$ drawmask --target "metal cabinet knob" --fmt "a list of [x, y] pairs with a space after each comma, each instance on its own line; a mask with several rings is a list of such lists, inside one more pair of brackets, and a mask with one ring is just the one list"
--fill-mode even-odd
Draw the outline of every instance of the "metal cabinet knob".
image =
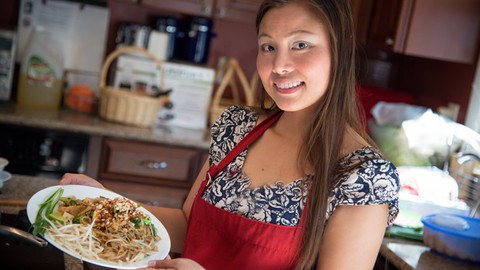
[[202, 4], [201, 7], [201, 12], [207, 15], [210, 15], [212, 9], [211, 5], [207, 4]]
[[224, 7], [222, 7], [218, 9], [217, 12], [217, 16], [221, 18], [225, 17], [227, 13], [227, 9]]
[[387, 39], [386, 37], [385, 44], [389, 46], [390, 46], [394, 44], [394, 39], [388, 37]]
[[163, 161], [158, 162], [158, 161], [145, 160], [145, 161], [140, 162], [141, 165], [149, 169], [158, 169], [160, 170], [165, 169], [168, 167], [168, 163]]

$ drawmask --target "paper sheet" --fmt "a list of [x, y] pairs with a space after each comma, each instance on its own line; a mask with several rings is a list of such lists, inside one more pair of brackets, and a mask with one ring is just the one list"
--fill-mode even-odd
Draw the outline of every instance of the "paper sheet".
[[49, 0], [22, 0], [20, 10], [18, 25], [18, 36], [16, 62], [20, 63], [22, 59], [25, 48], [28, 42], [28, 38], [34, 26], [40, 25], [53, 34], [59, 41], [64, 49], [65, 63], [65, 68], [69, 69], [99, 72], [103, 62], [105, 49], [107, 29], [109, 18], [108, 8], [72, 2]]

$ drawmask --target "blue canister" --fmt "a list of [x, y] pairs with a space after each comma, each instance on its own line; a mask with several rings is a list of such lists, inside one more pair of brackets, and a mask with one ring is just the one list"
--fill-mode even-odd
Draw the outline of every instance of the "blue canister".
[[175, 58], [181, 60], [198, 64], [206, 64], [208, 60], [209, 51], [211, 39], [214, 35], [212, 31], [213, 25], [213, 20], [203, 17], [189, 17], [183, 21], [183, 26], [182, 35], [178, 36], [181, 43], [181, 45], [176, 47]]

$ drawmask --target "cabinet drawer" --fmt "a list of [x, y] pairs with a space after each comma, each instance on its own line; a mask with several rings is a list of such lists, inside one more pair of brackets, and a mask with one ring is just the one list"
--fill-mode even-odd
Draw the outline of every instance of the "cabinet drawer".
[[196, 177], [200, 166], [202, 155], [202, 150], [186, 148], [167, 146], [150, 143], [127, 141], [112, 139], [106, 139], [103, 144], [100, 178], [104, 179], [137, 182], [149, 184], [156, 184], [180, 187], [190, 187]]

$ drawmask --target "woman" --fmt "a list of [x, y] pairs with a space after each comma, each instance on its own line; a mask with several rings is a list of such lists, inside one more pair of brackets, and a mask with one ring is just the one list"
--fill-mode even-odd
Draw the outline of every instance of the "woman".
[[[263, 113], [238, 106], [228, 108], [213, 125], [209, 162], [204, 165], [181, 211], [147, 206], [166, 226], [174, 241], [181, 241], [187, 219], [188, 224], [182, 258], [153, 261], [148, 265], [156, 269], [284, 269], [372, 269], [382, 241], [385, 228], [392, 223], [398, 212], [398, 176], [394, 165], [382, 157], [364, 131], [355, 100], [355, 71], [354, 58], [355, 44], [348, 0], [267, 0], [262, 3], [257, 18], [258, 47], [257, 68], [266, 93], [274, 102], [274, 106]], [[61, 180], [63, 184], [87, 184], [101, 187], [101, 184], [85, 176], [68, 174]], [[233, 148], [238, 145], [244, 148]]]

